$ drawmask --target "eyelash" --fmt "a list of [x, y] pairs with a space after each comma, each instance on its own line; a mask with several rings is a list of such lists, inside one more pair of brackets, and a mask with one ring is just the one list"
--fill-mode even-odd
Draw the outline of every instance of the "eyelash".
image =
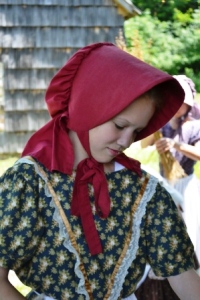
[[140, 133], [141, 130], [136, 130], [135, 133], [136, 134]]
[[[120, 126], [115, 123], [115, 127], [119, 130], [122, 130], [126, 127]], [[140, 133], [141, 130], [136, 130], [134, 133], [137, 135], [139, 133]]]
[[115, 127], [119, 130], [123, 130], [125, 128], [121, 126], [120, 126], [116, 124], [115, 123]]

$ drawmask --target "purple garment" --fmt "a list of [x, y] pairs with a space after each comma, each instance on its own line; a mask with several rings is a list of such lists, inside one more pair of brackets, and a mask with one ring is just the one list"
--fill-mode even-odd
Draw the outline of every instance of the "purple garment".
[[188, 112], [188, 117], [192, 119], [200, 119], [200, 105], [195, 102], [194, 103], [194, 104], [189, 113]]
[[[182, 126], [180, 125], [177, 130], [172, 129], [169, 123], [166, 124], [161, 130], [163, 137], [173, 138], [176, 142], [182, 142], [191, 145], [193, 145], [200, 140], [200, 120], [195, 120], [193, 121], [189, 121], [183, 124]], [[187, 175], [191, 175], [194, 171], [194, 165], [197, 162], [187, 157], [180, 152], [175, 150], [176, 149], [172, 148], [171, 151], [172, 154], [180, 164], [184, 170]], [[163, 171], [161, 168], [160, 171], [163, 177]]]

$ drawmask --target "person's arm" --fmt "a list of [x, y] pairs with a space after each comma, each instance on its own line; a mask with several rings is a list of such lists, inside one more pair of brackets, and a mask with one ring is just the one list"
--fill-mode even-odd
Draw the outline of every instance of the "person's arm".
[[179, 275], [168, 277], [168, 280], [172, 288], [177, 295], [181, 300], [186, 300], [190, 299], [195, 300], [199, 300], [200, 298], [200, 278], [196, 272], [192, 269], [190, 270], [185, 272]]
[[175, 143], [174, 146], [175, 149], [183, 154], [187, 157], [191, 159], [196, 161], [200, 160], [200, 142], [198, 142], [193, 146], [194, 145], [190, 145], [183, 143]]
[[9, 270], [4, 268], [0, 267], [0, 300], [20, 300], [27, 299], [21, 295], [13, 286], [9, 281], [8, 278], [8, 274]]
[[175, 148], [176, 150], [180, 152], [187, 157], [191, 159], [196, 161], [200, 160], [200, 141], [199, 141], [194, 145], [190, 145], [183, 142], [177, 142], [170, 138], [162, 138], [155, 142], [155, 143], [157, 151], [161, 154], [171, 149], [171, 148]]

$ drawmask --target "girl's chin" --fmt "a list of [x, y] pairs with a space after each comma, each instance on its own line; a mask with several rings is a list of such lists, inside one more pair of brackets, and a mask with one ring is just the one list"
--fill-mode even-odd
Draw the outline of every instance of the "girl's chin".
[[99, 163], [101, 163], [106, 165], [107, 164], [112, 164], [114, 159], [115, 158], [107, 159], [103, 159], [105, 160], [101, 159], [96, 159], [94, 156], [93, 158]]

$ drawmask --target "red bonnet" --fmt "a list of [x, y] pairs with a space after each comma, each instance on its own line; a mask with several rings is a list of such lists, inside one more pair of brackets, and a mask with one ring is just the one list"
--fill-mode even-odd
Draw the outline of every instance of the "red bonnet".
[[46, 93], [46, 101], [49, 112], [53, 119], [31, 137], [24, 150], [23, 155], [29, 154], [36, 158], [41, 162], [50, 170], [56, 170], [66, 173], [72, 173], [74, 156], [72, 146], [67, 133], [67, 129], [72, 129], [78, 133], [82, 143], [88, 152], [89, 151], [88, 140], [88, 130], [105, 122], [116, 115], [134, 100], [154, 86], [161, 84], [163, 92], [163, 100], [165, 103], [161, 111], [152, 118], [146, 128], [137, 135], [137, 140], [144, 138], [159, 129], [170, 120], [182, 104], [184, 97], [184, 92], [177, 80], [168, 74], [157, 69], [141, 61], [110, 43], [97, 43], [85, 47], [76, 52], [52, 79]]

